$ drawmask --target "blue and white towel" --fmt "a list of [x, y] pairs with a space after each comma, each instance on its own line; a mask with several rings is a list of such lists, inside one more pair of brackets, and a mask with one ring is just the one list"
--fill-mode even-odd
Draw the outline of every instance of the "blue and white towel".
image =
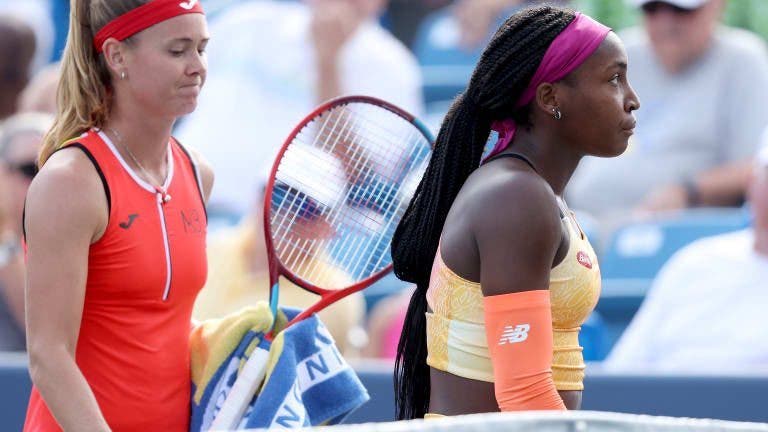
[[[262, 337], [271, 326], [273, 316], [264, 302], [221, 320], [207, 321], [193, 331], [191, 340], [192, 362], [192, 406], [191, 431], [206, 431], [235, 381], [238, 372], [256, 346], [269, 350], [269, 362], [265, 381], [240, 422], [239, 428], [292, 428], [336, 424], [369, 399], [368, 393], [353, 370], [340, 354], [329, 332], [315, 315], [279, 332], [271, 344]], [[279, 329], [299, 313], [298, 309], [280, 308], [275, 328]]]

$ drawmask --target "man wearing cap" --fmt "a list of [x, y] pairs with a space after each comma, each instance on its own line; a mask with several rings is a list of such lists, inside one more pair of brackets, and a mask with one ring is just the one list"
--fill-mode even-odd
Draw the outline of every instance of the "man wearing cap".
[[643, 26], [622, 33], [631, 65], [629, 78], [643, 103], [643, 109], [637, 112], [636, 133], [624, 155], [610, 160], [586, 158], [576, 172], [567, 192], [572, 206], [590, 212], [605, 224], [621, 222], [633, 214], [700, 206], [727, 206], [740, 204], [746, 187], [751, 156], [754, 152], [763, 128], [768, 122], [768, 111], [760, 106], [768, 97], [768, 60], [764, 43], [757, 36], [742, 30], [721, 26], [718, 22], [724, 8], [724, 0], [630, 0], [642, 10]]
[[[208, 240], [208, 278], [195, 303], [193, 318], [200, 320], [214, 319], [237, 311], [258, 301], [269, 299], [269, 275], [264, 234], [263, 206], [256, 205], [249, 216], [244, 217], [238, 226], [223, 229], [211, 235]], [[328, 185], [345, 177], [341, 160], [310, 145], [292, 145], [290, 152], [282, 161], [274, 192], [281, 188], [287, 202], [302, 203], [301, 207], [307, 207], [306, 211], [299, 211], [289, 228], [281, 236], [281, 241], [288, 244], [300, 242], [290, 236], [303, 232], [302, 243], [310, 232], [318, 238], [329, 238], [337, 235], [321, 208], [333, 208], [344, 198], [338, 191], [344, 190], [344, 185]], [[362, 293], [358, 292], [342, 299], [317, 314], [333, 336], [339, 350], [347, 357], [354, 357], [358, 347], [365, 343], [365, 332], [362, 327], [365, 311], [365, 302]], [[297, 251], [292, 260], [294, 264], [292, 270], [301, 276], [311, 268], [316, 273], [316, 283], [323, 287], [344, 287], [351, 284], [351, 276], [334, 263], [328, 251], [317, 247], [317, 242], [309, 242], [309, 246]], [[316, 303], [319, 297], [281, 277], [279, 304], [305, 309]], [[264, 189], [272, 163], [257, 171], [261, 174], [260, 189]], [[259, 191], [256, 202], [263, 202], [263, 192]]]
[[753, 218], [753, 226], [746, 230], [702, 239], [682, 249], [663, 268], [639, 311], [605, 363], [606, 368], [613, 370], [642, 370], [688, 372], [720, 372], [762, 369], [768, 371], [768, 329], [765, 325], [765, 306], [768, 302], [768, 190], [768, 145], [765, 145], [756, 159], [748, 185], [747, 193]]
[[[255, 168], [274, 159], [278, 149], [295, 125], [316, 106], [329, 99], [342, 95], [361, 94], [384, 99], [417, 116], [423, 113], [420, 72], [416, 58], [379, 23], [378, 17], [387, 3], [383, 0], [318, 0], [295, 2], [263, 0], [234, 3], [223, 10], [211, 23], [211, 33], [216, 34], [208, 48], [210, 73], [197, 110], [180, 125], [177, 135], [182, 142], [206, 155], [216, 171], [216, 185], [209, 204], [209, 213], [233, 213], [244, 216], [251, 209], [257, 194], [258, 174]], [[211, 123], [222, 127], [211, 128]]]

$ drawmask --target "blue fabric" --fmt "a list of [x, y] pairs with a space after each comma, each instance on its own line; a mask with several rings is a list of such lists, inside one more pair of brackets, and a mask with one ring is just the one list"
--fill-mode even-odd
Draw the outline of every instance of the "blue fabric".
[[[316, 316], [312, 316], [278, 333], [272, 344], [265, 340], [262, 332], [248, 331], [232, 354], [227, 357], [207, 384], [199, 404], [192, 400], [191, 431], [207, 430], [226, 395], [236, 380], [238, 369], [255, 345], [270, 351], [270, 359], [265, 382], [252, 402], [240, 424], [239, 428], [290, 428], [336, 424], [343, 420], [351, 412], [369, 400], [369, 395], [354, 371], [340, 354], [329, 332]], [[281, 307], [277, 328], [297, 315], [300, 310]], [[197, 389], [193, 382], [193, 395]]]
[[53, 0], [51, 3], [51, 19], [54, 25], [54, 45], [50, 62], [60, 61], [66, 44], [69, 26], [70, 4], [69, 0]]

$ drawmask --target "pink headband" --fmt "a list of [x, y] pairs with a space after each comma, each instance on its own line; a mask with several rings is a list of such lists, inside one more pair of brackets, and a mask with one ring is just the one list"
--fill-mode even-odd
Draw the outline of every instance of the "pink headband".
[[114, 38], [120, 41], [124, 40], [137, 33], [161, 22], [180, 15], [192, 13], [204, 13], [199, 0], [152, 0], [114, 19], [97, 32], [93, 41], [96, 52], [101, 53], [103, 44], [108, 38]]
[[[516, 105], [519, 108], [527, 105], [534, 99], [538, 86], [543, 83], [559, 81], [577, 68], [595, 51], [605, 38], [611, 29], [598, 22], [586, 15], [577, 12], [575, 18], [553, 41], [547, 50], [539, 66], [526, 89], [522, 93]], [[517, 125], [512, 118], [493, 122], [491, 128], [498, 133], [499, 137], [493, 149], [485, 159], [489, 158], [506, 149], [516, 133]]]

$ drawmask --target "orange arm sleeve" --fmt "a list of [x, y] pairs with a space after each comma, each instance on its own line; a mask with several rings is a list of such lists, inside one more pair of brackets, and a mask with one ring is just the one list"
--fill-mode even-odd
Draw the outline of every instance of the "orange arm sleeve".
[[484, 311], [487, 341], [493, 366], [495, 383], [495, 395], [501, 411], [542, 410], [566, 410], [565, 406], [554, 385], [551, 368], [553, 352], [553, 336], [549, 290], [535, 290], [484, 297]]

